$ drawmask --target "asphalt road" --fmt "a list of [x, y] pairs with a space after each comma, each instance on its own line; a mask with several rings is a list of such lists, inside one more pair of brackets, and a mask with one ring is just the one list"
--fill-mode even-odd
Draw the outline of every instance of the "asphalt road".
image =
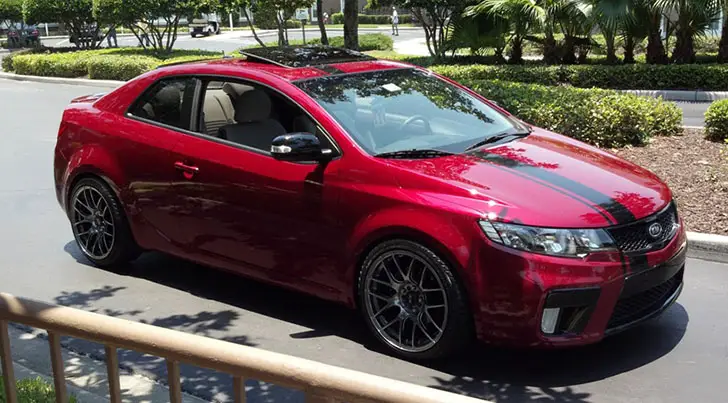
[[[127, 276], [89, 266], [73, 242], [69, 225], [55, 200], [52, 179], [52, 154], [62, 108], [72, 96], [98, 92], [98, 88], [17, 82], [0, 80], [0, 106], [3, 134], [0, 138], [0, 207], [0, 291], [248, 345], [424, 385], [450, 390], [501, 402], [726, 402], [725, 375], [728, 371], [728, 265], [689, 259], [685, 292], [662, 318], [590, 347], [558, 351], [518, 351], [477, 347], [464, 357], [437, 364], [415, 364], [381, 354], [356, 315], [340, 307], [155, 253], [142, 256]], [[196, 395], [223, 400], [230, 396], [231, 382], [228, 376], [192, 367], [183, 367], [183, 389]], [[126, 367], [165, 380], [165, 363], [160, 359], [123, 351], [119, 358]], [[283, 401], [302, 401], [299, 394], [251, 381], [247, 382], [252, 402]], [[80, 352], [103, 357], [100, 346], [67, 339], [63, 343]]]
[[683, 113], [683, 124], [687, 126], [699, 126], [701, 127], [705, 125], [704, 115], [707, 109], [711, 104], [708, 102], [678, 102], [677, 105], [682, 109]]
[[[204, 50], [232, 52], [246, 46], [258, 44], [249, 33], [239, 31], [231, 32], [223, 32], [219, 35], [193, 38], [186, 32], [181, 30], [174, 48], [181, 49], [200, 49]], [[424, 39], [424, 30], [401, 30], [399, 36], [393, 36], [395, 43], [408, 41]], [[117, 36], [118, 45], [122, 47], [133, 46], [139, 46], [139, 41], [133, 36]], [[44, 39], [43, 44], [47, 46], [59, 47], [74, 46], [66, 39]], [[277, 41], [277, 33], [272, 32], [260, 35], [262, 41], [267, 43]], [[289, 29], [289, 40], [302, 40], [302, 31], [298, 29]], [[320, 37], [318, 30], [306, 29], [306, 40]], [[327, 31], [329, 37], [343, 36], [343, 29], [331, 29]], [[389, 34], [389, 31], [380, 31], [361, 29], [360, 34], [379, 32]]]

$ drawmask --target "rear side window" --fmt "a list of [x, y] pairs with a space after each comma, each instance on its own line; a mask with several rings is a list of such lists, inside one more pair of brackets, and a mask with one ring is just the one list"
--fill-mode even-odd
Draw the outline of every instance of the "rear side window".
[[197, 82], [196, 78], [186, 77], [161, 80], [154, 84], [139, 98], [130, 111], [132, 115], [170, 126], [186, 130], [190, 130], [191, 114], [195, 88]]

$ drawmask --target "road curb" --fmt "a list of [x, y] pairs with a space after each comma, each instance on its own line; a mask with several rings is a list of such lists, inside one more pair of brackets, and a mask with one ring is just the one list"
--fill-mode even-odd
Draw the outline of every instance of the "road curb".
[[725, 263], [728, 263], [728, 236], [693, 232], [687, 232], [688, 244], [688, 256], [694, 258]]
[[46, 83], [58, 84], [90, 86], [104, 88], [116, 88], [125, 82], [122, 81], [100, 80], [73, 78], [48, 77], [24, 75], [21, 75], [13, 73], [0, 72], [0, 79], [6, 79], [18, 81], [22, 81]]
[[622, 92], [640, 96], [653, 97], [655, 98], [660, 97], [669, 101], [696, 102], [712, 102], [717, 100], [728, 99], [728, 92], [722, 91], [695, 91], [673, 90], [619, 90]]

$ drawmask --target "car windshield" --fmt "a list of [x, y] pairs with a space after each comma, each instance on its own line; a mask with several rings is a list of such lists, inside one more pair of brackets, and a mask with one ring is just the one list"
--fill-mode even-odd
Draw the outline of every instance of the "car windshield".
[[379, 155], [426, 150], [432, 155], [466, 152], [471, 146], [492, 136], [521, 133], [528, 130], [517, 121], [493, 109], [486, 103], [465, 91], [429, 73], [413, 69], [398, 69], [346, 75], [330, 76], [300, 81], [296, 84], [311, 96], [340, 123], [360, 146], [373, 155]]

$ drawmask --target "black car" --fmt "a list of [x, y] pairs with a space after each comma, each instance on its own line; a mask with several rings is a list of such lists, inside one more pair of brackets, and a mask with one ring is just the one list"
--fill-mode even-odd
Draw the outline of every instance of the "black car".
[[8, 48], [13, 48], [37, 46], [40, 41], [40, 35], [36, 25], [24, 25], [19, 23], [10, 27], [7, 33], [8, 43]]
[[100, 42], [104, 37], [103, 32], [98, 28], [96, 24], [90, 24], [83, 26], [80, 30], [80, 34], [78, 35], [73, 31], [69, 36], [69, 41], [74, 44], [78, 42], [89, 42], [93, 41], [96, 42]]

